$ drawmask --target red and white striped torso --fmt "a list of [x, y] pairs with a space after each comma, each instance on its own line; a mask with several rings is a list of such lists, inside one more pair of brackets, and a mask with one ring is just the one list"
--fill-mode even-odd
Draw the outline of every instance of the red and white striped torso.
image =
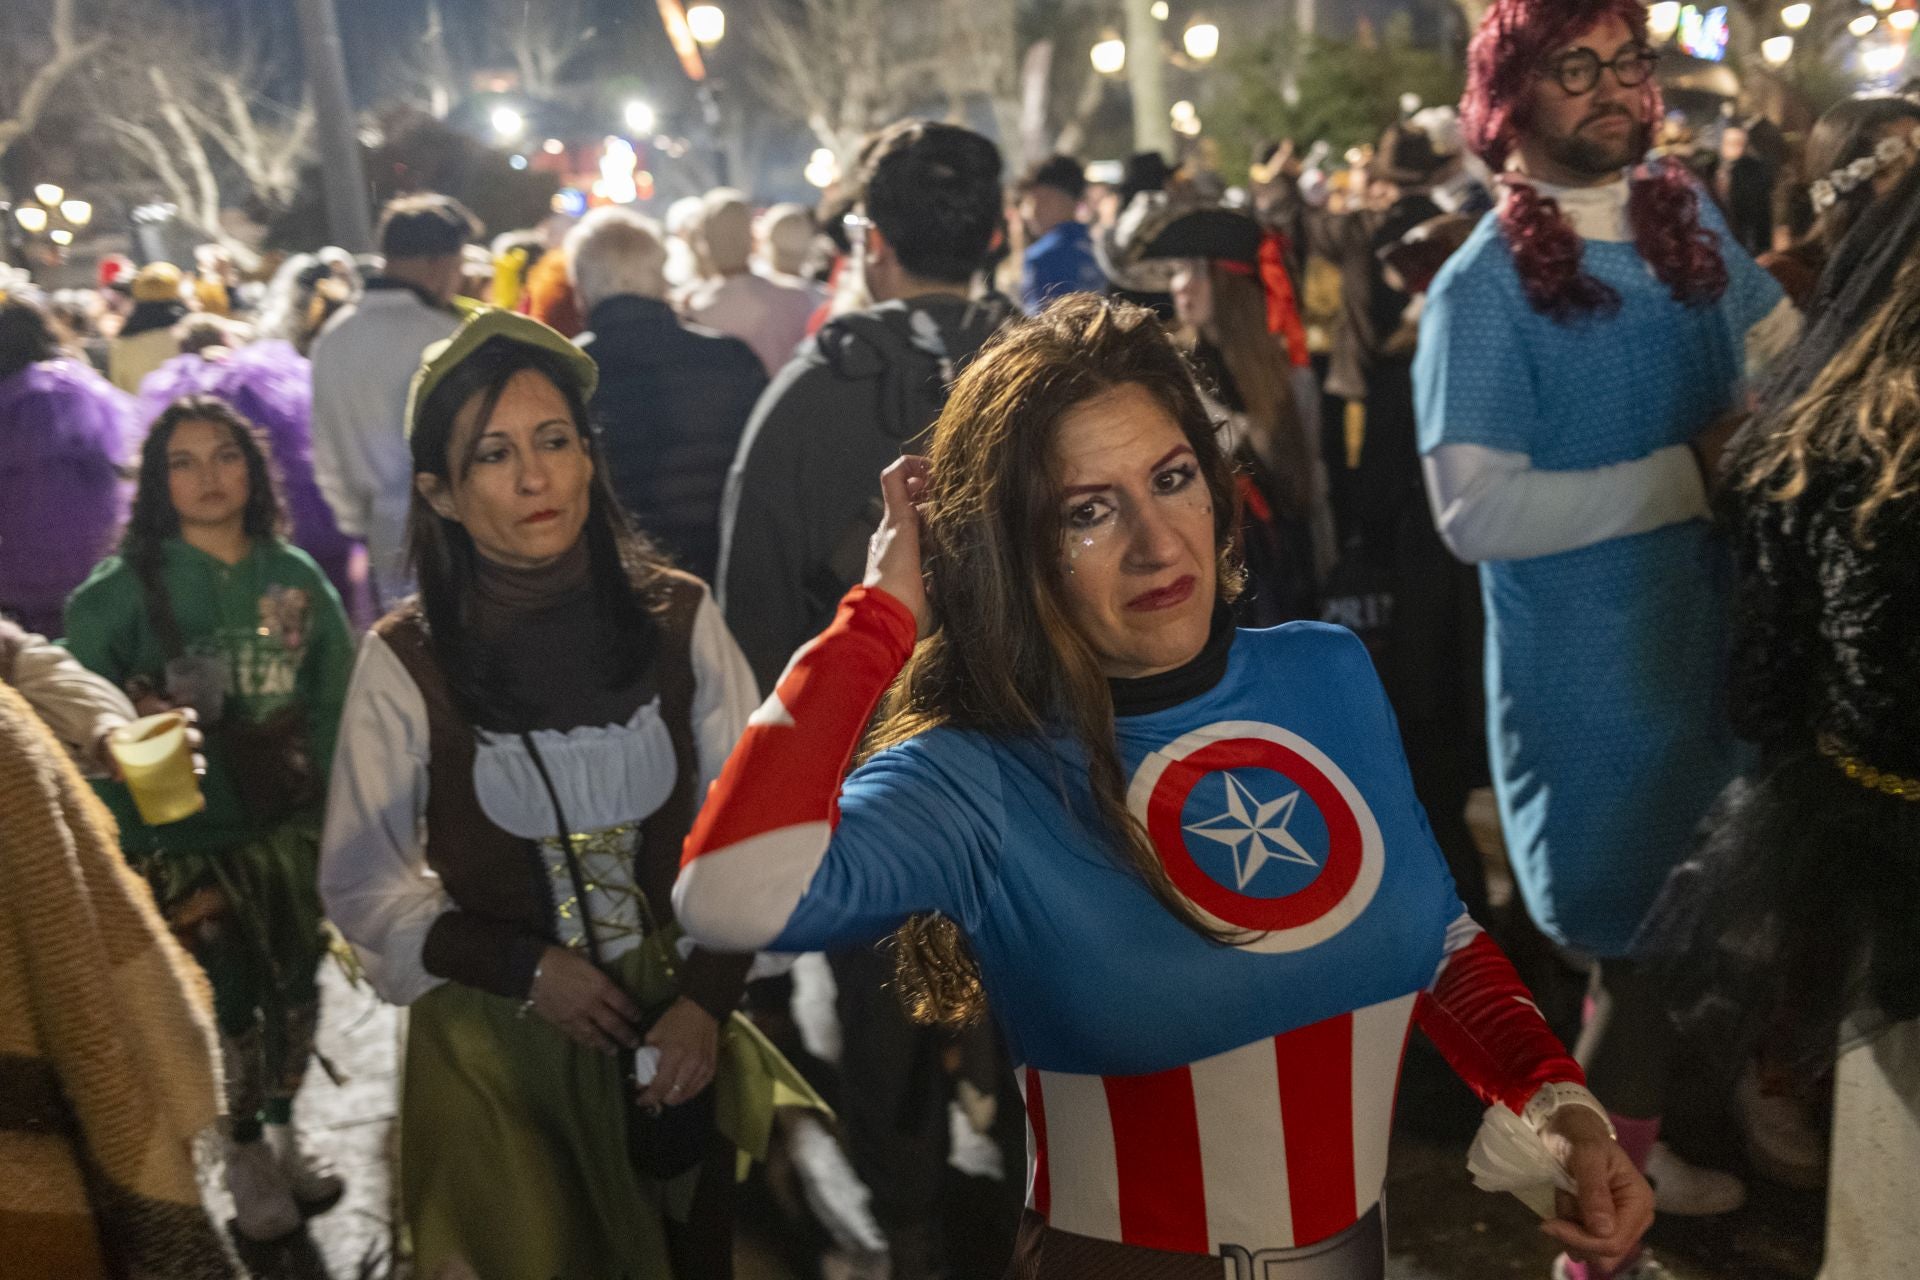
[[1147, 1248], [1215, 1256], [1234, 1245], [1251, 1253], [1309, 1245], [1344, 1231], [1379, 1200], [1384, 1182], [1397, 1080], [1417, 996], [1409, 994], [1164, 1072], [1126, 1077], [1078, 1075], [1025, 1068], [1021, 1073], [1029, 1127], [1029, 1207], [1059, 1230]]

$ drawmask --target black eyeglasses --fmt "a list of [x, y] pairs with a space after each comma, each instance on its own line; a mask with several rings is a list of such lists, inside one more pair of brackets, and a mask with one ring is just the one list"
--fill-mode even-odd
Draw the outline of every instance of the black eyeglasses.
[[1569, 96], [1581, 96], [1591, 92], [1597, 87], [1602, 69], [1610, 68], [1618, 84], [1624, 87], [1635, 87], [1647, 81], [1652, 74], [1657, 60], [1657, 54], [1643, 46], [1630, 46], [1616, 55], [1610, 62], [1603, 62], [1597, 53], [1586, 47], [1577, 48], [1562, 55], [1548, 64], [1541, 74], [1554, 80]]

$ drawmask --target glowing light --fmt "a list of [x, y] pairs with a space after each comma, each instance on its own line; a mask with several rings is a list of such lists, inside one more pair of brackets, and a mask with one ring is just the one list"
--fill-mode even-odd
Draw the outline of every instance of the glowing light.
[[1883, 13], [1887, 12], [1893, 8], [1895, 0], [1871, 0], [1873, 8]]
[[1150, 15], [1157, 21], [1165, 22], [1170, 17], [1170, 7], [1166, 0], [1155, 0], [1150, 7]]
[[45, 229], [48, 223], [48, 211], [38, 206], [24, 205], [15, 209], [15, 216], [23, 230], [31, 234], [37, 234]]
[[1794, 3], [1786, 6], [1780, 11], [1780, 17], [1783, 25], [1789, 30], [1796, 31], [1805, 27], [1812, 17], [1812, 6], [1808, 3]]
[[74, 236], [72, 231], [64, 228], [59, 228], [51, 232], [49, 237], [54, 243], [63, 247], [73, 244]]
[[689, 30], [696, 42], [707, 47], [715, 46], [724, 38], [726, 30], [726, 15], [717, 5], [699, 4], [688, 9], [686, 14]]
[[657, 126], [657, 113], [650, 103], [636, 99], [626, 103], [623, 114], [628, 131], [637, 136], [648, 137], [653, 134]]
[[1174, 103], [1171, 108], [1171, 118], [1176, 124], [1196, 118], [1197, 109], [1190, 100], [1181, 100]]
[[69, 199], [61, 202], [60, 211], [64, 220], [76, 227], [84, 227], [90, 223], [93, 213], [93, 207], [88, 201], [77, 199]]
[[1209, 61], [1218, 53], [1220, 37], [1219, 28], [1215, 24], [1205, 21], [1197, 21], [1187, 27], [1183, 36], [1183, 45], [1189, 57], [1202, 62]]
[[1863, 70], [1874, 76], [1887, 76], [1897, 72], [1905, 60], [1906, 48], [1898, 44], [1884, 44], [1863, 51], [1860, 56], [1860, 63]]
[[1108, 35], [1091, 47], [1090, 58], [1094, 70], [1100, 75], [1118, 75], [1125, 67], [1127, 50], [1125, 42], [1117, 36]]
[[525, 155], [516, 153], [510, 156], [508, 160], [509, 167], [517, 171], [528, 169], [528, 160]]
[[547, 155], [561, 155], [565, 149], [564, 143], [559, 138], [548, 138], [543, 142], [542, 149]]
[[42, 204], [51, 207], [59, 205], [63, 200], [65, 193], [62, 187], [56, 184], [45, 183], [35, 186], [34, 191], [35, 198]]
[[804, 171], [804, 177], [809, 183], [817, 188], [824, 189], [830, 186], [839, 178], [839, 168], [833, 152], [826, 148], [819, 148], [813, 152]]
[[525, 129], [525, 118], [520, 111], [510, 106], [502, 105], [493, 108], [489, 117], [492, 130], [503, 140], [509, 140], [519, 137]]
[[595, 193], [612, 202], [622, 204], [631, 203], [638, 199], [638, 190], [635, 178], [637, 167], [637, 155], [633, 146], [624, 138], [609, 136], [605, 140], [599, 167], [602, 179], [594, 185]]
[[1791, 57], [1794, 47], [1793, 37], [1782, 35], [1764, 40], [1760, 45], [1762, 57], [1769, 66], [1782, 67]]
[[1886, 19], [1888, 26], [1895, 30], [1909, 33], [1915, 29], [1916, 23], [1920, 23], [1920, 12], [1913, 9], [1905, 9], [1891, 12]]
[[1678, 0], [1660, 0], [1650, 6], [1648, 12], [1648, 33], [1655, 39], [1664, 41], [1672, 37], [1679, 27], [1682, 6]]
[[1879, 23], [1877, 17], [1871, 13], [1863, 13], [1848, 24], [1848, 31], [1856, 37], [1863, 37], [1871, 33]]

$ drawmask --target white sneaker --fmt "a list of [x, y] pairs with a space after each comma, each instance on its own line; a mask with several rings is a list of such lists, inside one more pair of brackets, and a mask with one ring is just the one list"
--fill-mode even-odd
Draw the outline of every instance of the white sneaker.
[[229, 1144], [226, 1159], [225, 1182], [235, 1204], [235, 1226], [240, 1235], [257, 1243], [270, 1243], [297, 1233], [302, 1227], [302, 1217], [274, 1153], [263, 1139], [250, 1142]]
[[344, 1182], [327, 1163], [308, 1155], [302, 1148], [296, 1131], [291, 1125], [269, 1124], [265, 1127], [265, 1143], [272, 1150], [278, 1167], [298, 1207], [310, 1214], [336, 1204], [344, 1192]]
[[[1656, 1259], [1650, 1252], [1643, 1250], [1632, 1263], [1611, 1273], [1605, 1280], [1674, 1280], [1673, 1273]], [[1567, 1254], [1563, 1253], [1556, 1257], [1552, 1265], [1552, 1280], [1572, 1280], [1577, 1275], [1583, 1280], [1596, 1280], [1592, 1270], [1582, 1271], [1574, 1270], [1575, 1265]]]
[[1644, 1173], [1654, 1189], [1656, 1212], [1677, 1216], [1712, 1216], [1733, 1212], [1746, 1202], [1746, 1189], [1740, 1179], [1731, 1174], [1692, 1165], [1671, 1151], [1665, 1143], [1655, 1143]]
[[1794, 1097], [1764, 1092], [1757, 1070], [1750, 1065], [1740, 1077], [1736, 1095], [1750, 1159], [1766, 1177], [1792, 1187], [1815, 1191], [1827, 1183], [1830, 1144], [1827, 1136], [1809, 1121], [1806, 1109]]

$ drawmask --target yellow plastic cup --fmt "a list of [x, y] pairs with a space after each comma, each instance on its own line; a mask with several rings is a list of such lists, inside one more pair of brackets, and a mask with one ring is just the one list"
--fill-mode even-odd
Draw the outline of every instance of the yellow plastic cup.
[[206, 802], [193, 769], [192, 754], [188, 741], [186, 716], [176, 711], [147, 716], [112, 731], [108, 736], [109, 749], [118, 763], [142, 820], [150, 826], [177, 822], [205, 809]]

